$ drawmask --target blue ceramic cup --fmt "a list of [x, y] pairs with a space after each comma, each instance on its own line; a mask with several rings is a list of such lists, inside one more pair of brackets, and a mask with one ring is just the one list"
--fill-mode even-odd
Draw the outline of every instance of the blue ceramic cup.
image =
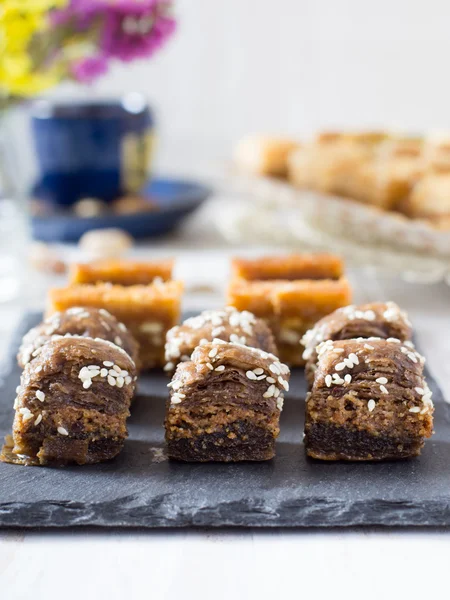
[[130, 93], [118, 100], [60, 101], [39, 100], [32, 105], [32, 130], [35, 146], [38, 177], [34, 190], [34, 195], [56, 205], [68, 206], [85, 197], [93, 197], [109, 202], [124, 194], [137, 193], [149, 178], [153, 146], [154, 119], [146, 99], [139, 93]]

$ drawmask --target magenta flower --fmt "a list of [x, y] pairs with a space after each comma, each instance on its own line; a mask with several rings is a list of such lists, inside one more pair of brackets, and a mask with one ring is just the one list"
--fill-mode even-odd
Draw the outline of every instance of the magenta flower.
[[97, 33], [97, 45], [92, 56], [76, 63], [73, 67], [72, 72], [76, 79], [83, 82], [90, 81], [106, 72], [108, 60], [112, 58], [127, 62], [140, 58], [148, 58], [163, 45], [175, 30], [176, 23], [171, 14], [172, 2], [167, 0], [71, 0], [68, 7], [53, 12], [53, 25], [71, 27], [77, 32], [93, 28]]
[[93, 82], [97, 78], [107, 72], [108, 68], [108, 62], [106, 58], [102, 56], [97, 57], [88, 57], [74, 62], [71, 66], [72, 74], [77, 81], [88, 84]]

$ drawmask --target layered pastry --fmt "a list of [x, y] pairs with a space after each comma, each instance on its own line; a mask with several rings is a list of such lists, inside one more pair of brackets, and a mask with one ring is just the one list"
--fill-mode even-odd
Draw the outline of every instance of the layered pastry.
[[325, 341], [318, 347], [318, 363], [311, 392], [307, 396], [304, 444], [309, 457], [325, 460], [378, 460], [406, 458], [419, 455], [425, 439], [431, 436], [433, 427], [433, 407], [430, 391], [425, 380], [423, 369], [424, 360], [409, 341], [401, 342], [397, 339], [360, 338], [351, 340]]
[[173, 373], [177, 365], [181, 361], [189, 360], [192, 353], [197, 346], [205, 344], [215, 339], [219, 339], [257, 348], [275, 355], [277, 351], [272, 332], [262, 319], [258, 319], [251, 313], [247, 311], [238, 312], [234, 307], [228, 307], [222, 310], [215, 310], [205, 311], [197, 316], [186, 319], [182, 324], [169, 330], [166, 337], [165, 354], [166, 364], [164, 368], [168, 373]]
[[427, 220], [438, 228], [447, 229], [450, 223], [450, 167], [448, 172], [443, 171], [430, 173], [424, 176], [414, 187], [410, 195], [404, 202], [402, 208], [404, 213], [413, 218], [418, 218]]
[[25, 366], [17, 392], [13, 433], [13, 448], [8, 454], [4, 449], [3, 458], [21, 464], [49, 465], [80, 464], [90, 464], [112, 459], [120, 452], [127, 434], [126, 420], [129, 415], [130, 402], [134, 392], [136, 373], [134, 362], [124, 350], [110, 341], [85, 337], [68, 336], [46, 342], [37, 357]]
[[351, 305], [338, 309], [317, 322], [315, 326], [304, 335], [302, 343], [305, 348], [303, 356], [306, 362], [305, 372], [308, 382], [312, 385], [317, 364], [317, 346], [324, 341], [332, 341], [356, 338], [364, 338], [377, 337], [383, 339], [393, 338], [402, 341], [412, 340], [412, 326], [406, 313], [394, 302], [377, 302], [357, 306]]
[[289, 368], [283, 364], [273, 355], [258, 349], [219, 340], [214, 341], [195, 348], [190, 361], [179, 363], [170, 385], [170, 394], [165, 423], [168, 454], [172, 459], [201, 462], [210, 461], [232, 462], [239, 461], [259, 461], [271, 459], [275, 454], [275, 441], [279, 432], [279, 419], [285, 391], [289, 388]]
[[116, 318], [103, 308], [82, 307], [76, 306], [63, 311], [54, 313], [37, 326], [31, 329], [23, 338], [17, 358], [19, 364], [22, 368], [40, 353], [43, 345], [49, 341], [67, 335], [76, 335], [84, 337], [97, 338], [108, 340], [123, 348], [128, 353], [135, 363], [138, 361], [138, 344], [123, 323], [119, 322]]
[[291, 139], [262, 136], [249, 136], [241, 140], [237, 145], [234, 156], [236, 165], [241, 169], [249, 173], [262, 175], [282, 177], [286, 176], [288, 167], [287, 166], [289, 154], [300, 145], [297, 142]]
[[155, 279], [161, 281], [169, 281], [172, 277], [174, 260], [170, 259], [155, 261], [149, 261], [143, 262], [115, 259], [106, 259], [85, 263], [80, 263], [72, 265], [70, 273], [70, 283], [75, 284], [93, 284], [105, 282], [114, 284], [127, 286], [132, 285], [144, 285], [153, 283]]
[[339, 258], [331, 255], [294, 255], [287, 257], [267, 257], [254, 260], [234, 259], [232, 265], [232, 277], [228, 290], [228, 303], [240, 310], [247, 310], [266, 321], [273, 332], [280, 359], [292, 366], [304, 364], [301, 340], [306, 331], [312, 327], [321, 318], [338, 308], [347, 305], [351, 300], [351, 289], [347, 280], [343, 275], [343, 263]]
[[142, 369], [146, 369], [165, 366], [164, 349], [166, 332], [179, 322], [183, 286], [182, 282], [175, 281], [155, 282], [150, 285], [139, 285], [125, 286], [108, 284], [86, 285], [74, 285], [64, 288], [55, 288], [50, 290], [49, 297], [48, 314], [64, 311], [73, 306], [84, 306], [102, 308], [113, 315], [126, 326], [139, 345], [139, 364]]

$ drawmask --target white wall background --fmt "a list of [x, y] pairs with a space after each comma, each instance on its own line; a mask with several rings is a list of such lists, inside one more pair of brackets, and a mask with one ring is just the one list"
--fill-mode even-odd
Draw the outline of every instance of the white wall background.
[[164, 163], [175, 153], [195, 153], [204, 157], [225, 157], [230, 153], [233, 143], [245, 133], [262, 131], [303, 136], [323, 127], [365, 127], [388, 126], [412, 132], [427, 129], [450, 129], [450, 1], [444, 0], [176, 0], [179, 30], [161, 53], [150, 62], [117, 67], [95, 87], [101, 93], [119, 93], [129, 89], [144, 91], [158, 111]]

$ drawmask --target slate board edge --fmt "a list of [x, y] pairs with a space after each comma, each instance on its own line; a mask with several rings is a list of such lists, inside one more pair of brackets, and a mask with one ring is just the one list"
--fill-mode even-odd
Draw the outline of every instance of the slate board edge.
[[[415, 503], [410, 501], [375, 499], [370, 502], [351, 502], [312, 497], [299, 501], [293, 498], [276, 508], [253, 498], [233, 503], [222, 503], [212, 507], [185, 507], [183, 512], [172, 511], [171, 517], [167, 518], [167, 506], [171, 504], [171, 495], [167, 494], [144, 504], [136, 504], [136, 496], [125, 496], [110, 502], [95, 503], [65, 502], [9, 503], [0, 503], [0, 529], [17, 527], [29, 529], [38, 528], [99, 527], [134, 528], [175, 528], [198, 527], [208, 528], [231, 527], [287, 527], [291, 528], [381, 526], [398, 527], [419, 526], [426, 527], [450, 527], [450, 496], [426, 502]], [[9, 345], [9, 351], [0, 368], [1, 378], [7, 377], [13, 367], [15, 354], [26, 323], [30, 316], [29, 312], [18, 325]], [[428, 372], [437, 401], [444, 401], [440, 389]], [[24, 467], [31, 469], [38, 467]]]

